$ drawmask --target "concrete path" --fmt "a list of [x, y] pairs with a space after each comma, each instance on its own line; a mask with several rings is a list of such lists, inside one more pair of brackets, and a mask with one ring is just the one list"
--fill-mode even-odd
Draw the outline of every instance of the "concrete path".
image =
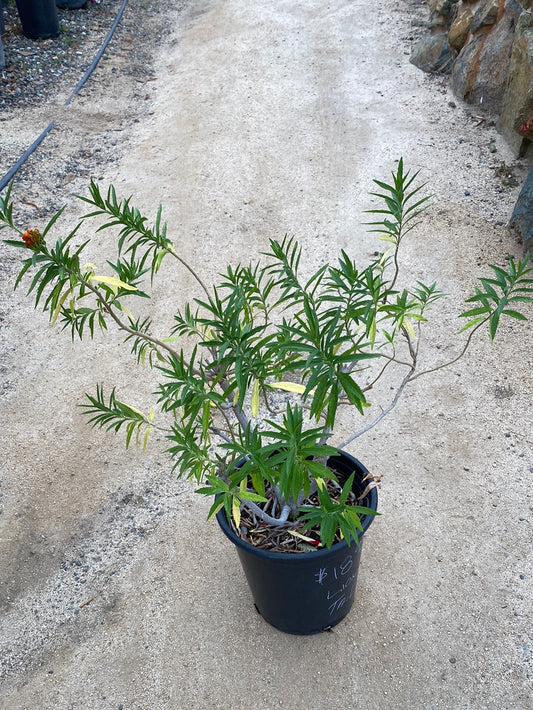
[[[170, 475], [168, 461], [154, 446], [144, 457], [86, 426], [74, 405], [101, 380], [120, 386], [142, 407], [144, 394], [134, 395], [140, 372], [118, 352], [118, 340], [97, 338], [93, 344], [72, 344], [6, 289], [7, 326], [14, 332], [5, 363], [11, 384], [2, 409], [3, 511], [0, 521], [5, 596], [2, 600], [0, 707], [6, 710], [261, 710], [281, 707], [290, 710], [503, 710], [526, 710], [531, 691], [531, 506], [530, 477], [533, 470], [531, 332], [518, 324], [507, 330], [494, 352], [483, 343], [461, 369], [440, 373], [431, 383], [419, 380], [396, 415], [352, 451], [374, 471], [384, 472], [380, 517], [366, 539], [356, 601], [350, 616], [330, 633], [300, 639], [275, 631], [256, 614], [236, 556], [214, 524], [202, 525], [209, 505]], [[507, 251], [520, 252], [502, 227], [517, 194], [502, 188], [494, 163], [514, 161], [494, 129], [451, 102], [441, 79], [425, 77], [408, 63], [412, 21], [427, 17], [424, 2], [380, 0], [197, 0], [173, 17], [172, 37], [158, 61], [154, 116], [131, 129], [120, 164], [108, 168], [103, 178], [152, 214], [162, 201], [173, 239], [209, 281], [226, 262], [258, 256], [270, 236], [299, 235], [311, 269], [346, 248], [364, 261], [378, 247], [362, 226], [373, 177], [387, 178], [400, 155], [429, 182], [437, 203], [404, 254], [409, 272], [451, 292], [450, 310], [440, 314], [430, 344], [447, 351], [461, 294], [472, 286], [471, 271], [487, 261], [501, 263]], [[175, 301], [192, 294], [187, 276], [163, 271], [152, 316], [169, 320]]]

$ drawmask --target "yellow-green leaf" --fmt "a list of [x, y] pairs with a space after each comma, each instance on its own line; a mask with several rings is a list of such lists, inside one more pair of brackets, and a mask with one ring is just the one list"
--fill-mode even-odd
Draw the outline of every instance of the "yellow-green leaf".
[[396, 245], [397, 239], [389, 234], [384, 233], [386, 234], [379, 235], [378, 238], [379, 240], [392, 243]]
[[240, 525], [241, 515], [240, 506], [240, 502], [238, 498], [233, 498], [232, 507], [232, 516], [234, 520], [237, 527], [237, 529]]
[[108, 285], [115, 289], [121, 288], [132, 291], [136, 291], [137, 288], [126, 283], [115, 277], [109, 276], [99, 275], [93, 274], [89, 276], [89, 281], [94, 281]]
[[68, 288], [64, 293], [59, 300], [51, 319], [51, 323], [53, 326], [56, 322], [59, 314], [64, 303], [66, 299], [72, 292], [72, 288]]
[[415, 332], [412, 324], [406, 317], [403, 322], [403, 326], [405, 329], [407, 333], [412, 340], [415, 340], [416, 338]]
[[143, 440], [143, 454], [146, 450], [148, 441], [149, 434], [151, 433], [152, 429], [152, 427], [148, 427], [146, 431]]
[[149, 421], [145, 414], [140, 410], [133, 406], [129, 404], [118, 402], [117, 403], [117, 404], [121, 404], [126, 407], [130, 410], [139, 415], [146, 421]]
[[221, 502], [216, 507], [211, 510], [209, 515], [208, 518], [209, 519], [213, 518], [223, 507], [225, 503]]
[[370, 323], [369, 335], [371, 343], [374, 343], [376, 339], [377, 332], [377, 328], [376, 319], [372, 317], [371, 325]]
[[[382, 255], [379, 262], [379, 265], [382, 266], [384, 265], [391, 251], [391, 249], [387, 249]], [[394, 239], [394, 243], [396, 243]]]
[[317, 541], [313, 538], [311, 538], [300, 533], [294, 530], [287, 530], [288, 533], [304, 541], [311, 543], [315, 543]]
[[253, 386], [251, 397], [251, 412], [253, 417], [257, 417], [259, 412], [260, 381], [256, 379]]
[[282, 381], [280, 382], [269, 383], [269, 387], [280, 389], [288, 392], [300, 394], [304, 394], [306, 388], [303, 384], [291, 382]]
[[127, 315], [130, 320], [133, 321], [135, 320], [133, 315], [129, 309], [122, 304], [117, 302], [116, 303], [117, 307], [123, 312]]

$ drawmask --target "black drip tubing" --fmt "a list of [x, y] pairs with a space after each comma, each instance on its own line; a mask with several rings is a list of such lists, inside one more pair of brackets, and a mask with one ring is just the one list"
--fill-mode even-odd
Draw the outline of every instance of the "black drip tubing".
[[114, 21], [102, 45], [93, 60], [93, 61], [65, 103], [65, 105], [69, 105], [74, 97], [79, 92], [90, 76], [101, 58], [114, 34], [115, 31], [122, 17], [124, 11], [127, 4], [128, 0], [123, 0], [122, 4]]
[[[73, 98], [77, 95], [93, 72], [112, 38], [125, 10], [128, 0], [124, 0], [110, 29], [100, 48], [96, 54], [92, 62], [64, 104], [65, 106], [70, 105]], [[42, 132], [38, 137], [0, 181], [0, 192], [6, 187], [16, 173], [39, 146], [55, 126], [55, 120], [53, 120]]]
[[52, 121], [40, 135], [24, 153], [10, 170], [5, 175], [0, 182], [0, 191], [4, 189], [7, 184], [9, 183], [16, 173], [24, 163], [43, 141], [55, 125], [55, 121]]

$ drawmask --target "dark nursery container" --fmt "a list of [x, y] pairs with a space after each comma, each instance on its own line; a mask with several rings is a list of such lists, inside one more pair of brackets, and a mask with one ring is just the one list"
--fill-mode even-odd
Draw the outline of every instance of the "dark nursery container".
[[59, 33], [59, 26], [56, 7], [55, 0], [16, 0], [17, 9], [21, 22], [24, 35], [31, 39], [43, 39], [52, 37], [56, 37]]
[[86, 7], [88, 0], [55, 0], [56, 6], [62, 9], [66, 9], [71, 10], [78, 9]]
[[[265, 620], [278, 629], [291, 634], [306, 635], [322, 632], [338, 624], [349, 612], [353, 604], [364, 534], [375, 517], [370, 515], [361, 518], [363, 529], [359, 536], [359, 546], [353, 542], [349, 547], [345, 541], [334, 544], [331, 548], [296, 554], [266, 551], [245, 542], [230, 528], [223, 508], [216, 516], [224, 533], [235, 545], [258, 611]], [[336, 473], [340, 481], [346, 480], [355, 471], [353, 490], [359, 497], [367, 485], [362, 481], [368, 471], [358, 460], [342, 451], [337, 456], [329, 458], [328, 464]], [[360, 504], [377, 511], [378, 495], [374, 487]]]

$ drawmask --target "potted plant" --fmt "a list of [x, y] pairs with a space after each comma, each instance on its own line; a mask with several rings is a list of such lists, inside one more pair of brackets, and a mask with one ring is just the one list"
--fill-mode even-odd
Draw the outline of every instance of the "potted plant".
[[[144, 447], [153, 428], [164, 431], [175, 471], [198, 486], [198, 493], [214, 498], [208, 516], [216, 516], [223, 530], [237, 548], [259, 612], [274, 626], [290, 633], [315, 633], [335, 625], [348, 613], [353, 600], [363, 536], [376, 515], [378, 478], [343, 450], [392, 411], [408, 384], [418, 377], [456, 362], [468, 349], [476, 333], [485, 328], [493, 340], [502, 317], [526, 320], [519, 306], [533, 301], [533, 281], [527, 262], [508, 259], [508, 267], [492, 266], [492, 277], [482, 277], [463, 314], [465, 339], [456, 356], [425, 371], [419, 368], [420, 332], [427, 326], [432, 305], [444, 296], [432, 282], [404, 286], [400, 267], [401, 241], [419, 222], [429, 200], [401, 159], [390, 183], [375, 180], [380, 206], [372, 211], [370, 226], [390, 248], [361, 268], [342, 250], [337, 264], [325, 264], [311, 274], [301, 276], [301, 249], [295, 239], [271, 240], [263, 262], [227, 267], [216, 286], [208, 287], [171, 241], [159, 207], [153, 228], [128, 199], [120, 200], [111, 186], [105, 195], [94, 182], [82, 199], [90, 208], [66, 237], [51, 238], [59, 225], [61, 210], [41, 230], [16, 227], [9, 189], [0, 203], [0, 225], [18, 232], [18, 238], [5, 243], [27, 251], [15, 287], [30, 273], [29, 291], [55, 324], [58, 320], [75, 337], [89, 337], [113, 324], [123, 333], [135, 359], [160, 373], [155, 408], [144, 411], [120, 400], [115, 388], [107, 392], [101, 384], [82, 406], [92, 425], [126, 434], [126, 446], [136, 441]], [[173, 259], [192, 274], [198, 286], [198, 297], [175, 311], [171, 333], [158, 334], [149, 316], [134, 316], [132, 301], [149, 297], [143, 284], [155, 280], [163, 259]], [[78, 242], [80, 227], [91, 218], [103, 219], [97, 231], [113, 232], [118, 254], [105, 273], [83, 258], [89, 240]], [[368, 396], [383, 377], [396, 381], [389, 404], [373, 415]], [[339, 443], [335, 427], [349, 406], [362, 423]]]
[[55, 0], [16, 0], [17, 9], [21, 22], [24, 35], [31, 39], [43, 39], [57, 37], [59, 33], [59, 25], [56, 8]]
[[61, 9], [69, 9], [67, 10], [81, 9], [87, 5], [88, 0], [55, 0], [57, 7]]

